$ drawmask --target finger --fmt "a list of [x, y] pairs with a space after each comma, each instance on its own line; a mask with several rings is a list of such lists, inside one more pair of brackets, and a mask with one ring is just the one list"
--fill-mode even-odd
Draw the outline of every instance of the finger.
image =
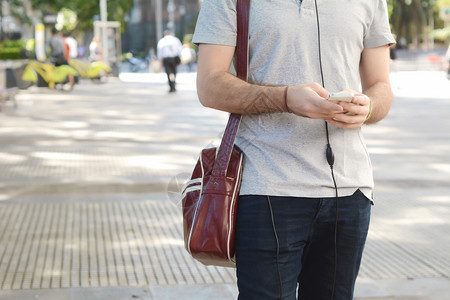
[[289, 108], [298, 115], [305, 117], [316, 119], [321, 119], [330, 118], [337, 113], [343, 112], [343, 108], [335, 103], [329, 102], [319, 95], [318, 93], [325, 94], [329, 93], [319, 85], [315, 83], [296, 86], [288, 90], [288, 96]]
[[321, 84], [315, 83], [308, 84], [310, 85], [308, 86], [314, 91], [321, 97], [325, 99], [327, 99], [330, 93], [330, 92], [320, 85]]
[[358, 94], [353, 98], [351, 102], [355, 104], [364, 105], [362, 106], [368, 105], [370, 104], [370, 100], [369, 97], [363, 94]]
[[352, 123], [357, 122], [365, 117], [365, 113], [362, 111], [362, 107], [357, 105], [353, 105], [347, 110], [345, 110], [345, 113], [339, 113], [334, 115], [333, 118], [342, 122]]
[[363, 106], [358, 104], [352, 103], [340, 103], [344, 110], [348, 115], [362, 115], [366, 116], [368, 114], [369, 110], [369, 106]]
[[359, 128], [363, 125], [362, 124], [356, 123], [355, 124], [351, 123], [347, 123], [338, 121], [334, 119], [326, 119], [326, 122], [334, 126], [344, 129], [354, 129]]
[[343, 106], [342, 106], [337, 103], [332, 102], [325, 99], [318, 102], [318, 105], [322, 110], [327, 111], [331, 113], [340, 113], [344, 112], [344, 110]]
[[322, 100], [314, 102], [311, 102], [305, 105], [304, 108], [303, 112], [304, 112], [303, 116], [308, 117], [314, 119], [331, 119], [334, 115], [342, 113], [342, 107], [338, 105], [334, 104], [335, 105], [329, 105], [324, 101]]

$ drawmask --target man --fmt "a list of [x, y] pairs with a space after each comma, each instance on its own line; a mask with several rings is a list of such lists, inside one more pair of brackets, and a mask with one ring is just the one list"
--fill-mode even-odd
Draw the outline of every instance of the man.
[[57, 66], [64, 64], [68, 63], [67, 62], [65, 58], [65, 46], [64, 41], [61, 36], [59, 31], [55, 28], [52, 28], [52, 36], [49, 41], [48, 45], [50, 49], [50, 61]]
[[[49, 41], [48, 45], [50, 49], [50, 62], [54, 64], [57, 67], [64, 65], [68, 65], [68, 62], [65, 57], [65, 49], [66, 49], [64, 41], [60, 33], [56, 28], [52, 28], [52, 36]], [[64, 90], [68, 91], [72, 90], [75, 82], [74, 76], [70, 73], [67, 74], [68, 85], [64, 86]]]
[[180, 57], [182, 49], [182, 45], [180, 40], [174, 36], [172, 32], [167, 29], [164, 33], [164, 37], [158, 42], [157, 47], [157, 54], [158, 58], [162, 60], [165, 71], [167, 75], [170, 89], [169, 92], [171, 93], [176, 92], [176, 80], [177, 66], [180, 62]]
[[[235, 246], [239, 299], [295, 299], [298, 284], [298, 298], [304, 300], [336, 299], [341, 300], [352, 299], [355, 282], [368, 229], [372, 197], [373, 181], [371, 163], [360, 132], [363, 124], [375, 123], [387, 116], [392, 100], [389, 78], [389, 45], [395, 42], [389, 29], [385, 0], [336, 1], [332, 0], [252, 1], [250, 12], [249, 41], [249, 77], [247, 83], [229, 73], [236, 44], [236, 0], [211, 0], [203, 2], [193, 41], [199, 45], [198, 76], [197, 86], [200, 101], [204, 106], [243, 115], [236, 142], [245, 157], [237, 217]], [[330, 92], [345, 91], [354, 93], [350, 103], [327, 101]]]

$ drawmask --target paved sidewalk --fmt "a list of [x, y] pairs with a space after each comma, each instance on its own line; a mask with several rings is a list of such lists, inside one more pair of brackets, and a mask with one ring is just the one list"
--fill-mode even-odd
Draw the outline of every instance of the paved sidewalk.
[[[69, 94], [42, 88], [30, 88], [17, 95], [18, 108], [7, 107], [0, 117], [0, 299], [196, 299], [235, 299], [236, 293], [234, 270], [215, 267], [205, 267], [190, 258], [183, 248], [181, 210], [176, 193], [178, 183], [187, 178], [200, 149], [211, 143], [217, 143], [227, 120], [227, 114], [202, 108], [196, 99], [194, 74], [180, 73], [177, 95], [168, 94], [165, 74], [125, 74], [102, 85], [84, 81]], [[356, 290], [357, 299], [450, 299], [450, 221], [448, 217], [450, 210], [450, 118], [450, 85], [443, 72], [399, 72], [392, 76], [397, 99], [388, 118], [378, 125], [365, 127], [365, 136], [372, 156], [377, 186], [371, 228]]]

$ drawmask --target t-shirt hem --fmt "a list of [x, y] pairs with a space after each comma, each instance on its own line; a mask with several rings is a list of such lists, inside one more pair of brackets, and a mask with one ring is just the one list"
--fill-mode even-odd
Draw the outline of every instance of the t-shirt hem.
[[[258, 190], [249, 190], [240, 192], [239, 196], [250, 195], [264, 195], [273, 196], [288, 197], [311, 198], [331, 198], [335, 197], [335, 188], [329, 188], [327, 189], [323, 189], [319, 191], [292, 191], [273, 189], [268, 189], [264, 191]], [[339, 197], [344, 197], [353, 195], [358, 189], [370, 200], [373, 201], [373, 189], [366, 187], [355, 187], [353, 188], [338, 188], [338, 193]]]
[[235, 47], [236, 45], [236, 36], [229, 38], [225, 39], [222, 37], [223, 38], [219, 38], [208, 36], [210, 37], [202, 37], [204, 38], [198, 37], [194, 37], [193, 42], [194, 44], [198, 45], [203, 43], [208, 44], [212, 44], [230, 46]]
[[381, 46], [394, 44], [396, 43], [394, 39], [388, 38], [385, 36], [380, 36], [377, 38], [375, 38], [365, 43], [364, 46], [365, 49], [372, 48], [380, 47]]

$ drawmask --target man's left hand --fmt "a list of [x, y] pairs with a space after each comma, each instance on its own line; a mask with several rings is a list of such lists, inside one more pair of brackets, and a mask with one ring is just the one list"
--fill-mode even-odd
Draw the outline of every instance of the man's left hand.
[[333, 118], [325, 121], [337, 127], [345, 129], [352, 129], [359, 128], [363, 125], [367, 118], [370, 112], [370, 100], [368, 96], [352, 91], [347, 90], [344, 92], [353, 92], [355, 95], [351, 102], [346, 102], [342, 101], [337, 104], [343, 107], [344, 111], [343, 113], [335, 114]]

